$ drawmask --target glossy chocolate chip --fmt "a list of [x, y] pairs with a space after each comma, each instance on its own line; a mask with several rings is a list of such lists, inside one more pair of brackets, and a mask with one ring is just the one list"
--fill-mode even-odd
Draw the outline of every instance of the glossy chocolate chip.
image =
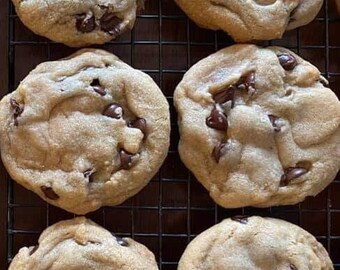
[[286, 169], [285, 168], [284, 173], [281, 178], [280, 186], [287, 186], [290, 182], [292, 180], [300, 177], [308, 172], [308, 170], [304, 168], [300, 167], [290, 167]]
[[254, 91], [255, 89], [255, 72], [251, 72], [245, 76], [241, 77], [241, 79], [239, 81], [236, 85], [237, 89], [240, 90]]
[[103, 115], [113, 118], [117, 119], [121, 119], [122, 118], [124, 113], [123, 109], [120, 105], [116, 103], [112, 103], [104, 110]]
[[144, 135], [146, 135], [147, 125], [147, 123], [145, 119], [143, 118], [138, 118], [134, 120], [129, 123], [128, 126], [134, 128], [140, 129]]
[[115, 235], [117, 243], [121, 246], [128, 247], [129, 246], [128, 242], [123, 239], [123, 238], [116, 236]]
[[34, 247], [29, 253], [30, 256], [34, 254], [38, 249], [39, 248], [39, 244], [38, 244], [35, 246]]
[[92, 32], [95, 28], [95, 17], [91, 14], [93, 13], [90, 13], [86, 14], [82, 14], [77, 16], [76, 23], [76, 27], [79, 32], [86, 33]]
[[98, 79], [94, 79], [91, 84], [92, 87], [94, 91], [101, 95], [102, 96], [106, 95], [106, 91], [105, 91], [104, 87], [101, 86], [99, 81]]
[[291, 54], [286, 53], [284, 54], [278, 55], [278, 58], [281, 65], [284, 69], [289, 71], [294, 69], [296, 67], [297, 63], [296, 58]]
[[226, 131], [228, 128], [228, 121], [227, 117], [224, 113], [220, 111], [215, 107], [212, 111], [209, 117], [206, 118], [206, 124], [211, 128], [222, 131]]
[[235, 87], [233, 86], [232, 86], [227, 89], [214, 95], [213, 96], [214, 101], [219, 104], [224, 104], [229, 101], [232, 101], [232, 106], [234, 102]]
[[60, 198], [59, 197], [54, 191], [51, 187], [43, 186], [41, 186], [41, 189], [45, 196], [50, 199], [52, 200], [56, 200]]
[[281, 131], [281, 127], [277, 125], [277, 121], [279, 118], [273, 115], [268, 115], [268, 117], [273, 127], [275, 132], [279, 132]]
[[124, 150], [121, 150], [120, 153], [121, 169], [126, 170], [130, 169], [133, 165], [133, 163], [132, 159], [133, 155], [129, 153]]
[[90, 169], [86, 170], [83, 174], [85, 178], [89, 178], [89, 182], [92, 183], [94, 179], [93, 180], [94, 169]]
[[115, 14], [108, 11], [101, 17], [100, 21], [101, 29], [101, 30], [106, 32], [110, 34], [111, 35], [117, 35], [121, 32], [120, 25], [122, 23], [122, 19], [121, 19], [115, 15]]
[[249, 216], [238, 215], [240, 216], [235, 216], [231, 218], [232, 220], [238, 222], [242, 224], [247, 224], [248, 222], [248, 220]]
[[225, 143], [220, 143], [220, 144], [214, 147], [213, 152], [212, 154], [216, 162], [219, 163], [220, 159], [222, 156], [223, 155], [222, 150], [226, 145]]
[[293, 270], [298, 270], [296, 266], [294, 264], [290, 264], [290, 269]]

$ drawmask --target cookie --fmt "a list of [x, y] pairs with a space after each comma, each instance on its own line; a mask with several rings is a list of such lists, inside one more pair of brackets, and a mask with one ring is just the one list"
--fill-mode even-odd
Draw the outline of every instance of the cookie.
[[241, 42], [245, 42], [255, 40], [268, 40], [281, 38], [286, 30], [291, 30], [309, 23], [314, 19], [320, 10], [324, 0], [174, 0], [192, 20], [202, 27], [214, 30], [222, 30], [226, 32], [235, 40]]
[[261, 48], [254, 45], [234, 45], [209, 56], [198, 63], [187, 72], [175, 91], [174, 100], [179, 116], [178, 120], [181, 135], [179, 147], [180, 156], [185, 164], [210, 193], [211, 197], [220, 205], [227, 208], [234, 208], [247, 206], [266, 207], [276, 205], [285, 205], [298, 203], [308, 196], [314, 196], [323, 190], [335, 177], [340, 167], [340, 102], [334, 93], [326, 86], [328, 82], [321, 76], [318, 69], [289, 50], [277, 47]]
[[119, 269], [124, 270], [157, 270], [158, 268], [153, 254], [143, 245], [129, 238], [122, 238], [114, 236], [110, 232], [91, 221], [83, 217], [79, 217], [72, 220], [62, 221], [49, 227], [43, 232], [39, 238], [39, 242], [36, 246], [21, 248], [19, 252], [14, 258], [8, 270], [46, 270], [79, 269], [94, 270], [98, 269], [105, 270]]
[[318, 270], [332, 270], [333, 266], [327, 252], [321, 244], [308, 232], [297, 226], [282, 220], [270, 218], [254, 217], [235, 217], [223, 221], [200, 234], [188, 245], [179, 263], [178, 270], [199, 270], [235, 269], [242, 270], [251, 269], [272, 270], [270, 269], [295, 270], [299, 269]]
[[57, 0], [47, 0], [43, 1], [39, 0], [11, 0], [15, 6], [16, 12], [23, 23], [36, 34], [46, 37], [54, 41], [62, 43], [72, 47], [80, 47], [95, 44], [103, 44], [117, 37], [127, 30], [132, 28], [135, 22], [137, 9], [142, 7], [144, 0], [127, 0], [123, 1], [111, 0], [75, 0], [71, 1]]
[[63, 60], [43, 63], [36, 68], [21, 82], [16, 91], [5, 96], [0, 103], [0, 143], [3, 162], [12, 178], [50, 203], [76, 214], [84, 214], [97, 209], [103, 205], [118, 205], [141, 190], [156, 173], [166, 157], [169, 144], [170, 128], [169, 108], [166, 99], [154, 81], [147, 75], [129, 66], [110, 53], [101, 50], [84, 49]]

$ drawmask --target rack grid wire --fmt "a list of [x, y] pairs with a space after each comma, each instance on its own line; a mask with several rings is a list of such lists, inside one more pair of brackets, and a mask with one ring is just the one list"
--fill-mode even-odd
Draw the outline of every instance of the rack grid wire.
[[[223, 209], [214, 204], [208, 194], [181, 162], [177, 150], [179, 135], [173, 103], [173, 91], [187, 69], [201, 59], [219, 49], [234, 43], [225, 33], [200, 29], [185, 16], [175, 4], [173, 0], [147, 0], [144, 11], [138, 16], [135, 28], [118, 39], [99, 47], [114, 53], [131, 65], [148, 73], [160, 87], [170, 103], [172, 128], [169, 154], [163, 166], [145, 189], [136, 196], [119, 206], [103, 208], [86, 216], [120, 236], [129, 236], [144, 244], [153, 251], [161, 269], [165, 270], [176, 269], [178, 261], [187, 244], [199, 233], [225, 218], [240, 214], [277, 217], [299, 225], [316, 236], [329, 252], [334, 264], [335, 269], [340, 270], [340, 176], [324, 191], [315, 198], [309, 198], [299, 205], [275, 207], [262, 209], [253, 208], [231, 209]], [[0, 169], [0, 269], [6, 269], [12, 258], [22, 246], [35, 245], [39, 235], [46, 227], [60, 220], [74, 217], [74, 215], [47, 204], [31, 192], [24, 189], [12, 181], [1, 164]], [[15, 90], [19, 82], [40, 62], [59, 59], [70, 54], [76, 50], [35, 35], [21, 24], [10, 0], [0, 0], [0, 29], [3, 34], [0, 41], [0, 96]], [[283, 39], [269, 42], [261, 42], [260, 45], [278, 45], [292, 49], [317, 66], [325, 77], [329, 79], [331, 88], [340, 96], [340, 19], [336, 13], [335, 0], [326, 0], [322, 9], [317, 18], [310, 24], [302, 28], [286, 33]]]

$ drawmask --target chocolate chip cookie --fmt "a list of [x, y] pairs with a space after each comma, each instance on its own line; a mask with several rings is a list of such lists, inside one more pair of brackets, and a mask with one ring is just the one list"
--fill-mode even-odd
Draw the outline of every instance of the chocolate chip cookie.
[[282, 220], [270, 218], [254, 217], [235, 217], [230, 219], [227, 219], [205, 231], [195, 238], [187, 247], [179, 263], [178, 270], [205, 270], [228, 269], [236, 269], [240, 270], [253, 269], [270, 270], [274, 269], [283, 270], [295, 270], [299, 269], [318, 270], [332, 270], [333, 266], [327, 252], [321, 244], [308, 232], [297, 226]]
[[322, 5], [323, 0], [174, 0], [192, 20], [202, 27], [214, 30], [222, 30], [228, 33], [235, 40], [241, 42], [256, 40], [268, 40], [281, 38], [285, 31], [299, 27], [309, 23], [316, 17]]
[[144, 246], [129, 238], [120, 238], [113, 235], [108, 231], [91, 221], [83, 217], [79, 217], [72, 220], [62, 221], [47, 228], [40, 236], [38, 245], [30, 247], [23, 247], [14, 258], [8, 270], [46, 270], [79, 269], [94, 270], [98, 269], [105, 270], [119, 269], [124, 270], [157, 270], [158, 268], [153, 254]]
[[158, 170], [166, 156], [169, 144], [170, 123], [168, 103], [159, 88], [149, 76], [132, 68], [110, 53], [101, 50], [85, 49], [59, 61], [42, 63], [23, 80], [16, 91], [4, 97], [0, 103], [0, 143], [3, 162], [12, 178], [50, 203], [73, 213], [82, 214], [95, 210], [104, 205], [115, 205], [121, 203], [142, 189]]
[[127, 30], [132, 28], [135, 22], [137, 9], [143, 6], [144, 0], [74, 0], [70, 1], [56, 0], [12, 0], [15, 6], [17, 14], [25, 25], [35, 33], [39, 35], [44, 36], [54, 41], [63, 43], [72, 47], [80, 47], [95, 44], [102, 44], [115, 38]]
[[234, 45], [209, 56], [198, 63], [187, 72], [175, 91], [174, 100], [179, 115], [180, 137], [179, 151], [182, 160], [209, 192], [212, 198], [223, 207], [234, 208], [247, 206], [266, 207], [276, 205], [285, 205], [298, 203], [308, 196], [314, 196], [323, 190], [335, 177], [340, 167], [340, 103], [337, 97], [327, 86], [328, 81], [321, 76], [318, 69], [289, 50], [277, 47], [261, 48], [254, 45]]

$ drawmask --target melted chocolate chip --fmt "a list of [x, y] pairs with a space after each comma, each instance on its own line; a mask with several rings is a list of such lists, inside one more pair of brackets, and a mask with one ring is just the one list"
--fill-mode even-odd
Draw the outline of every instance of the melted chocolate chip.
[[110, 34], [111, 35], [117, 35], [121, 32], [120, 25], [122, 21], [122, 20], [113, 13], [106, 11], [106, 13], [102, 16], [100, 20], [101, 30], [106, 32]]
[[220, 143], [220, 144], [214, 147], [212, 154], [216, 162], [219, 163], [219, 161], [222, 156], [223, 155], [222, 150], [226, 145], [225, 143]]
[[222, 131], [226, 131], [228, 128], [228, 121], [227, 117], [224, 113], [220, 111], [215, 107], [212, 111], [209, 117], [206, 118], [206, 125], [210, 127], [211, 128]]
[[232, 101], [232, 108], [233, 106], [234, 100], [235, 88], [234, 86], [230, 86], [229, 88], [225, 90], [214, 95], [213, 98], [215, 102], [222, 105], [227, 102], [230, 101]]
[[89, 183], [92, 183], [94, 179], [93, 180], [94, 169], [90, 169], [86, 170], [83, 174], [85, 178], [89, 178]]
[[121, 150], [120, 153], [121, 169], [126, 170], [130, 169], [133, 165], [133, 163], [132, 159], [133, 155], [129, 153], [124, 150]]
[[101, 95], [102, 96], [106, 95], [106, 93], [105, 89], [101, 86], [99, 81], [98, 79], [94, 79], [91, 84], [92, 87], [94, 91]]
[[277, 121], [279, 118], [273, 115], [268, 115], [270, 121], [273, 127], [275, 132], [279, 132], [281, 131], [281, 127], [277, 125]]
[[84, 14], [78, 15], [78, 16], [76, 20], [76, 27], [79, 32], [86, 33], [92, 32], [95, 28], [95, 17], [90, 13], [86, 14]]
[[248, 220], [249, 216], [245, 216], [239, 215], [240, 216], [235, 216], [231, 218], [232, 220], [238, 222], [242, 224], [247, 224], [248, 222]]
[[140, 129], [144, 135], [146, 135], [147, 125], [147, 123], [145, 119], [143, 118], [136, 118], [138, 119], [132, 121], [127, 125], [130, 127]]
[[14, 118], [14, 125], [17, 126], [18, 126], [18, 122], [17, 118], [22, 114], [24, 109], [23, 108], [14, 98], [11, 98], [10, 100], [10, 104], [11, 106], [14, 110], [13, 116]]
[[293, 270], [298, 270], [296, 266], [294, 264], [290, 264], [290, 269]]
[[121, 246], [128, 247], [129, 245], [127, 241], [120, 237], [116, 236], [115, 235], [117, 243]]
[[39, 248], [39, 244], [38, 244], [35, 246], [34, 247], [29, 253], [30, 256], [34, 254], [38, 249]]
[[104, 110], [103, 115], [113, 118], [117, 119], [121, 119], [122, 118], [124, 113], [123, 109], [120, 105], [116, 103], [112, 103]]
[[297, 62], [295, 57], [291, 54], [286, 53], [284, 54], [278, 55], [278, 58], [281, 65], [284, 69], [290, 71], [294, 69], [297, 65]]
[[300, 167], [290, 167], [284, 170], [284, 174], [282, 175], [280, 185], [281, 187], [286, 186], [290, 183], [291, 180], [298, 178], [307, 173], [308, 171], [307, 169]]
[[255, 90], [255, 72], [251, 72], [245, 76], [241, 77], [239, 81], [236, 85], [237, 89], [240, 90], [246, 90], [252, 92], [256, 91]]
[[41, 189], [45, 196], [50, 199], [52, 200], [56, 200], [60, 198], [59, 197], [54, 191], [51, 187], [43, 186], [41, 186]]

